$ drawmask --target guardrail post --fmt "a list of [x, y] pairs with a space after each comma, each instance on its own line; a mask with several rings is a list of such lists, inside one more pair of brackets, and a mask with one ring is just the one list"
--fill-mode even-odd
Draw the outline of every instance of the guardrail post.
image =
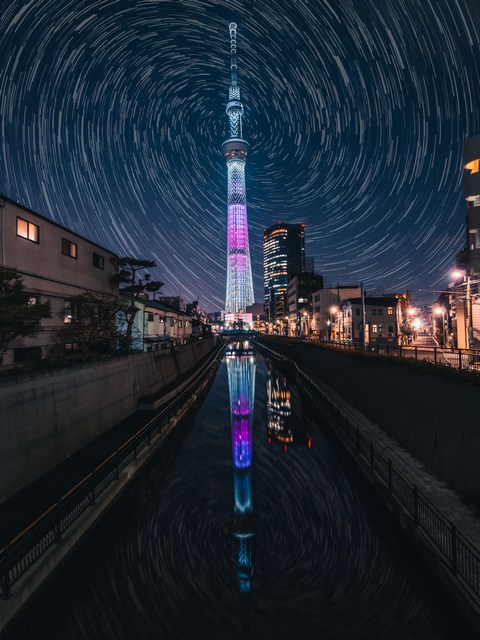
[[386, 354], [388, 357], [389, 353], [389, 344], [387, 341], [386, 350]]
[[418, 349], [416, 345], [414, 348], [415, 358], [416, 361], [418, 358]]
[[460, 371], [462, 368], [462, 354], [460, 348], [458, 351], [458, 356], [459, 365], [458, 367]]
[[58, 543], [61, 539], [62, 532], [61, 531], [61, 510], [59, 505], [57, 504], [55, 511], [55, 539]]
[[9, 562], [9, 557], [8, 553], [5, 553], [1, 561], [2, 565], [2, 584], [3, 582], [2, 591], [2, 597], [10, 597], [10, 591]]
[[436, 366], [437, 362], [437, 349], [438, 348], [434, 347], [434, 363]]
[[95, 505], [95, 473], [93, 473], [91, 478], [92, 486], [90, 497], [90, 506], [91, 506]]
[[456, 527], [452, 522], [451, 527], [451, 566], [453, 573], [457, 573], [457, 538]]
[[402, 355], [402, 345], [400, 345], [399, 348], [399, 356], [401, 359]]
[[392, 476], [392, 466], [391, 459], [388, 459], [388, 488], [390, 493], [394, 492], [393, 491]]
[[374, 442], [370, 441], [370, 447], [369, 445], [370, 451], [370, 466], [373, 470], [374, 466], [374, 448], [373, 443]]
[[418, 523], [418, 490], [416, 485], [413, 485], [413, 494], [414, 506], [413, 504], [414, 510], [413, 516], [414, 518], [414, 522], [417, 527]]

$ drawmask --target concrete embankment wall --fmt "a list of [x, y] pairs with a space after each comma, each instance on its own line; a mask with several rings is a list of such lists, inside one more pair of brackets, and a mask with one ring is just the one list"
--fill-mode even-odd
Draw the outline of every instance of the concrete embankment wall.
[[216, 338], [211, 338], [158, 352], [136, 354], [95, 363], [55, 369], [5, 380], [0, 382], [0, 502], [36, 479], [134, 412], [140, 399], [146, 395], [157, 393], [189, 371], [217, 346]]
[[374, 356], [370, 358], [356, 357], [343, 352], [272, 338], [261, 338], [273, 348], [275, 344], [286, 356], [292, 358], [304, 370], [319, 376], [335, 391], [391, 436], [437, 475], [462, 494], [478, 502], [480, 497], [480, 386], [411, 369], [405, 366], [392, 364]]

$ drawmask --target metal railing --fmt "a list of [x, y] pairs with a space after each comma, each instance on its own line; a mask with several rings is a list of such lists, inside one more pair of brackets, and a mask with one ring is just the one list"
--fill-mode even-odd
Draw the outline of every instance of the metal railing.
[[166, 405], [164, 409], [71, 489], [46, 511], [21, 532], [0, 551], [0, 597], [8, 597], [11, 592], [11, 586], [16, 582], [55, 544], [60, 542], [66, 530], [75, 523], [86, 510], [95, 504], [98, 497], [111, 483], [119, 479], [120, 474], [125, 467], [137, 458], [138, 453], [150, 444], [152, 437], [160, 433], [162, 429], [185, 405], [188, 398], [200, 387], [216, 366], [218, 357], [226, 345], [222, 343], [202, 367], [193, 381], [173, 400]]
[[363, 351], [377, 355], [408, 358], [418, 361], [427, 361], [435, 365], [446, 366], [469, 371], [480, 372], [480, 349], [461, 349], [418, 346], [400, 346], [389, 343], [372, 343], [364, 349], [362, 345], [351, 341], [319, 340], [316, 336], [305, 338], [299, 336], [291, 338], [284, 337], [282, 339], [314, 344], [325, 347], [332, 347], [351, 352], [359, 352]]
[[428, 543], [476, 602], [480, 606], [480, 553], [457, 529], [416, 486], [407, 480], [392, 462], [376, 449], [374, 443], [363, 435], [357, 426], [353, 425], [344, 411], [306, 374], [291, 360], [276, 353], [261, 343], [259, 348], [268, 350], [268, 357], [280, 365], [287, 363], [290, 368], [295, 370], [298, 378], [306, 388], [313, 392], [313, 400], [320, 403], [337, 425], [336, 433], [342, 437], [352, 452], [356, 452], [382, 487], [386, 489]]

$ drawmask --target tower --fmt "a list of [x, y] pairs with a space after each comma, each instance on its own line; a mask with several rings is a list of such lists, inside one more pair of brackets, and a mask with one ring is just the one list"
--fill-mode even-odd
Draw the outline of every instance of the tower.
[[229, 88], [229, 100], [226, 106], [226, 111], [229, 122], [229, 131], [230, 137], [222, 144], [222, 150], [226, 160], [228, 177], [228, 209], [227, 232], [227, 281], [225, 309], [227, 313], [237, 313], [245, 311], [246, 307], [254, 303], [252, 276], [249, 247], [245, 179], [245, 168], [249, 145], [242, 137], [242, 128], [243, 106], [240, 100], [240, 89], [237, 78], [236, 34], [237, 26], [233, 21], [229, 26], [231, 49], [231, 78]]

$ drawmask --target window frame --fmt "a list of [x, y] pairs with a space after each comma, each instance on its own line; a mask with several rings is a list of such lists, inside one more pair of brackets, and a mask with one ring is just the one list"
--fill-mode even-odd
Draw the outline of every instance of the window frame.
[[[28, 241], [33, 242], [36, 244], [40, 244], [40, 226], [22, 217], [17, 215], [16, 218], [16, 236], [24, 239]], [[19, 226], [18, 228], [19, 221], [24, 222], [27, 226], [27, 234], [26, 236], [19, 233]], [[30, 227], [34, 227], [36, 230], [36, 239], [30, 237]]]
[[[66, 238], [62, 238], [62, 255], [72, 258], [76, 260], [78, 259], [78, 244]], [[75, 247], [74, 254], [72, 254], [71, 249], [71, 247]], [[68, 243], [68, 247], [69, 251], [66, 250], [67, 244], [65, 243]]]
[[[105, 266], [105, 261], [104, 256], [95, 252], [92, 252], [92, 266], [99, 269], [104, 270]], [[95, 264], [97, 260], [98, 264]]]

